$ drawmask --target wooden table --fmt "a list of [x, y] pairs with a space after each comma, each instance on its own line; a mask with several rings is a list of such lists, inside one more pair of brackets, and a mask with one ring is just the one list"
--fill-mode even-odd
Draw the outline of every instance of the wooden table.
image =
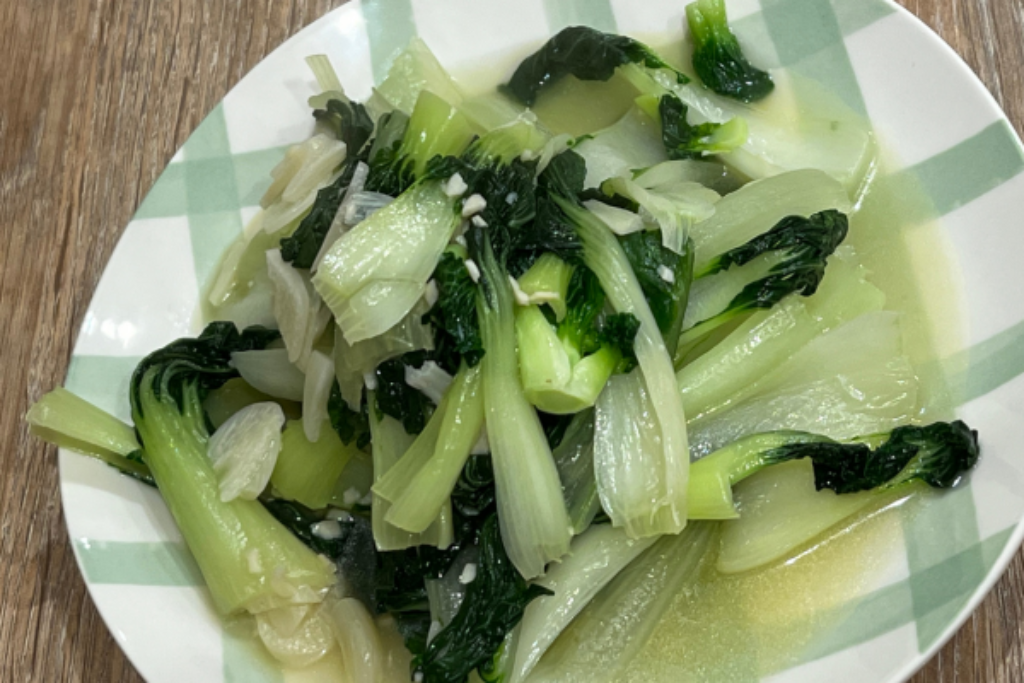
[[[63, 380], [75, 335], [101, 273], [127, 221], [169, 159], [204, 116], [244, 74], [287, 37], [344, 0], [63, 0], [5, 1], [0, 8], [0, 366], [0, 444], [0, 521], [0, 681], [135, 681], [140, 680], [101, 622], [75, 565], [62, 520], [54, 451], [29, 436], [22, 419], [30, 401]], [[899, 0], [929, 24], [962, 55], [1003, 105], [1019, 132], [1024, 126], [1024, 0]], [[983, 681], [1024, 681], [1024, 554], [1018, 554], [1006, 575], [953, 640], [912, 680], [916, 683]]]

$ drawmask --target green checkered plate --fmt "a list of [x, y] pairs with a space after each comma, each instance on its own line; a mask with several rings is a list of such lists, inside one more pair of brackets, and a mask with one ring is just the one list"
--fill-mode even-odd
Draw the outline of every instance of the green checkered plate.
[[[831, 609], [832, 618], [770, 673], [756, 662], [736, 669], [736, 680], [864, 682], [905, 680], [956, 631], [1001, 574], [1024, 538], [1024, 419], [1024, 298], [1018, 295], [1024, 282], [1016, 256], [1024, 251], [1024, 148], [994, 101], [964, 63], [924, 25], [889, 0], [728, 0], [730, 17], [753, 63], [816, 80], [872, 121], [892, 160], [884, 172], [921, 190], [925, 205], [893, 239], [911, 243], [920, 237], [915, 225], [939, 225], [959, 264], [938, 282], [920, 274], [919, 287], [949, 286], [962, 292], [962, 330], [949, 330], [949, 352], [937, 359], [955, 395], [958, 415], [981, 433], [983, 460], [967, 484], [899, 518], [897, 533], [868, 577]], [[127, 384], [134, 365], [149, 351], [199, 330], [198, 301], [221, 255], [256, 210], [271, 170], [288, 145], [309, 137], [313, 124], [306, 101], [316, 86], [302, 59], [311, 54], [328, 53], [350, 95], [362, 100], [384, 76], [391, 56], [417, 33], [455, 75], [485, 71], [496, 81], [507, 75], [520, 58], [562, 27], [582, 23], [661, 45], [680, 36], [685, 2], [675, 0], [355, 0], [319, 19], [284, 44], [248, 74], [208, 116], [171, 161], [125, 231], [100, 282], [80, 331], [66, 382], [70, 390], [128, 421]], [[143, 676], [152, 681], [264, 683], [292, 679], [267, 664], [249, 639], [224, 626], [213, 611], [198, 571], [158, 493], [88, 458], [60, 452], [62, 494], [69, 533], [90, 593], [112, 633]], [[686, 680], [679, 671], [664, 680]]]

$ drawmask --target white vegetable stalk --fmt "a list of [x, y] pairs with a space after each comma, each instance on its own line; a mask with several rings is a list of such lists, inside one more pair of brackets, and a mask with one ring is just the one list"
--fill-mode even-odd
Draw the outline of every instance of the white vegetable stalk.
[[685, 332], [727, 309], [736, 296], [749, 284], [770, 276], [773, 269], [787, 258], [788, 253], [781, 250], [775, 250], [757, 256], [748, 263], [693, 280], [682, 327]]
[[382, 663], [383, 669], [379, 683], [409, 683], [410, 678], [409, 674], [412, 664], [412, 656], [405, 644], [396, 620], [393, 615], [387, 613], [377, 616], [375, 621], [382, 646]]
[[[808, 100], [804, 96], [799, 106], [794, 99], [770, 98], [754, 108], [715, 94], [700, 85], [689, 84], [673, 88], [682, 101], [690, 107], [688, 119], [695, 124], [711, 121], [721, 123], [738, 116], [746, 121], [748, 129], [747, 142], [737, 150], [720, 156], [723, 160], [750, 178], [763, 178], [798, 169], [819, 169], [840, 181], [852, 197], [860, 193], [866, 175], [874, 162], [876, 146], [870, 125], [864, 118], [856, 114], [835, 97], [821, 91], [815, 93], [812, 101], [817, 105], [810, 110], [804, 105]], [[775, 79], [786, 78], [785, 71], [775, 71]], [[795, 81], [790, 87], [804, 85]], [[785, 92], [786, 88], [778, 88], [776, 92]]]
[[901, 314], [893, 311], [876, 311], [866, 313], [814, 339], [798, 350], [784, 363], [780, 364], [751, 384], [748, 395], [760, 395], [782, 387], [810, 383], [829, 376], [849, 376], [863, 370], [884, 367], [892, 360], [904, 357]]
[[440, 403], [445, 393], [452, 383], [454, 378], [443, 369], [434, 361], [425, 361], [421, 367], [405, 366], [405, 381], [407, 385], [422, 392], [436, 405]]
[[318, 442], [322, 426], [328, 419], [328, 402], [330, 393], [335, 377], [334, 361], [331, 357], [319, 351], [313, 350], [307, 366], [303, 396], [303, 429], [307, 439], [311, 442]]
[[409, 481], [431, 458], [442, 434], [444, 419], [451, 399], [447, 396], [432, 414], [424, 428], [415, 438], [405, 451], [400, 454], [400, 458], [386, 472], [377, 477], [373, 489], [374, 494], [393, 504], [406, 489]]
[[767, 431], [792, 430], [820, 433], [838, 440], [853, 438], [858, 435], [886, 432], [909, 421], [916, 413], [918, 383], [911, 364], [905, 357], [896, 357], [876, 368], [865, 368], [848, 375], [831, 375], [809, 383], [785, 386], [748, 399], [729, 409], [688, 423], [691, 436], [691, 447], [695, 457], [702, 457], [744, 436]]
[[859, 512], [869, 505], [890, 502], [905, 494], [895, 493], [888, 498], [871, 491], [840, 495], [828, 489], [816, 490], [812, 462], [796, 461], [770, 467], [739, 483], [734, 489], [734, 500], [742, 506], [743, 514], [736, 520], [723, 525], [722, 544], [716, 568], [726, 574], [747, 571], [786, 556], [845, 519]]
[[706, 417], [690, 421], [694, 453], [705, 455], [748, 434], [786, 429], [812, 432], [842, 440], [866, 434], [885, 432], [909, 421], [915, 413], [919, 385], [912, 366], [902, 351], [902, 338], [897, 313], [878, 311], [863, 315], [844, 325], [812, 340], [758, 379], [751, 378], [750, 386], [732, 403]]
[[697, 222], [709, 219], [715, 212], [715, 204], [720, 199], [717, 193], [695, 182], [681, 181], [650, 187], [632, 180], [629, 173], [609, 179], [601, 188], [629, 197], [640, 205], [641, 216], [647, 216], [661, 228], [663, 245], [677, 254], [681, 254], [692, 226]]
[[624, 670], [646, 643], [679, 592], [698, 580], [702, 561], [713, 537], [715, 524], [695, 523], [680, 534], [662, 537], [632, 562], [598, 593], [565, 630], [565, 636], [554, 642], [530, 676], [531, 683], [609, 683], [622, 680]]
[[346, 147], [345, 143], [321, 134], [314, 136], [303, 144], [308, 146], [309, 150], [304, 163], [291, 179], [283, 191], [281, 197], [282, 201], [292, 203], [300, 200], [310, 192], [318, 189], [323, 186], [346, 157]]
[[668, 160], [661, 137], [660, 126], [638, 107], [634, 106], [615, 124], [594, 134], [592, 138], [583, 141], [573, 149], [586, 160], [587, 174], [584, 187], [597, 188], [605, 180], [628, 173], [633, 169], [649, 167]]
[[333, 313], [347, 341], [352, 344], [381, 334], [400, 322], [420, 299], [439, 258], [459, 223], [452, 200], [444, 195], [438, 182], [426, 182], [413, 187], [398, 199], [360, 223], [331, 246], [313, 278], [313, 284]]
[[266, 266], [266, 250], [278, 247], [282, 234], [272, 235], [262, 231], [263, 220], [261, 212], [250, 222], [249, 226], [233, 244], [219, 266], [208, 300], [213, 308], [210, 314], [213, 319], [235, 322], [239, 329], [254, 325], [276, 327], [272, 309], [272, 288]]
[[235, 499], [254, 500], [263, 492], [269, 480], [281, 448], [281, 431], [285, 422], [285, 417], [279, 404], [271, 402], [251, 404], [242, 409], [226, 421], [210, 438], [208, 446], [208, 455], [218, 479], [221, 500], [227, 502]]
[[[302, 218], [307, 214], [315, 201], [319, 187], [312, 190], [294, 203], [280, 201], [276, 202], [264, 210], [262, 225], [265, 233], [269, 235], [286, 236], [294, 232]], [[329, 184], [332, 178], [325, 184]]]
[[835, 209], [848, 214], [852, 208], [843, 185], [822, 171], [811, 169], [803, 169], [752, 182], [716, 202], [714, 215], [695, 224], [690, 231], [690, 238], [694, 241], [695, 255], [694, 271], [699, 271], [712, 259], [729, 250], [740, 246], [771, 229], [782, 219], [788, 216], [808, 216], [827, 209]]
[[412, 112], [421, 92], [428, 91], [443, 99], [453, 106], [459, 106], [463, 99], [463, 95], [453, 80], [424, 41], [418, 37], [413, 37], [403, 51], [396, 56], [386, 78], [374, 93], [382, 97], [394, 108], [408, 114]]
[[597, 491], [594, 470], [593, 443], [594, 439], [594, 410], [586, 410], [576, 414], [558, 446], [552, 451], [562, 484], [564, 495], [574, 534], [581, 534], [589, 528], [600, 509], [600, 502]]
[[394, 497], [392, 507], [385, 519], [397, 527], [418, 533], [424, 531], [437, 516], [454, 489], [484, 423], [484, 408], [479, 367], [463, 369], [458, 375], [444, 403], [443, 413], [440, 417], [440, 430], [430, 456], [413, 474], [404, 476], [401, 493]]
[[260, 200], [260, 204], [263, 209], [267, 209], [279, 200], [284, 190], [305, 162], [309, 153], [309, 146], [303, 143], [299, 143], [291, 146], [286, 150], [284, 158], [270, 171], [273, 181]]
[[334, 309], [337, 324], [347, 341], [353, 344], [379, 336], [402, 320], [423, 296], [425, 289], [425, 283], [399, 280], [372, 282], [345, 302]]
[[309, 359], [316, 345], [332, 320], [332, 314], [312, 287], [305, 271], [300, 270], [299, 272], [309, 294], [310, 302], [306, 320], [306, 331], [302, 347], [296, 365], [305, 373]]
[[[601, 221], [581, 207], [559, 199], [559, 204], [575, 224], [584, 246], [584, 260], [598, 278], [616, 312], [634, 314], [641, 323], [634, 346], [640, 368], [627, 376], [613, 378], [598, 400], [594, 446], [595, 472], [602, 504], [616, 526], [624, 527], [631, 537], [681, 532], [686, 523], [686, 496], [689, 467], [689, 451], [683, 407], [676, 383], [672, 363], [656, 322], [628, 260], [618, 241]], [[647, 427], [639, 434], [637, 425], [642, 423]]]
[[546, 142], [539, 155], [536, 170], [538, 177], [547, 167], [553, 158], [570, 148], [575, 140], [570, 135], [563, 133], [552, 137]]
[[254, 388], [263, 393], [273, 397], [298, 402], [302, 401], [306, 379], [303, 373], [289, 361], [287, 349], [265, 349], [232, 353], [231, 365], [238, 370], [243, 379]]
[[134, 429], [120, 420], [62, 387], [58, 387], [43, 396], [31, 406], [25, 417], [33, 434], [60, 447], [97, 458], [127, 473], [144, 480], [151, 480], [151, 475], [147, 466], [125, 457], [140, 449]]
[[616, 234], [622, 236], [643, 230], [644, 226], [643, 221], [639, 215], [628, 210], [606, 204], [597, 200], [587, 200], [583, 205], [606, 224]]
[[[336, 647], [331, 624], [326, 618], [319, 605], [296, 605], [279, 607], [259, 613], [255, 616], [260, 639], [271, 655], [286, 666], [300, 668], [308, 666], [321, 659]], [[254, 557], [252, 561], [259, 562], [259, 558]]]
[[655, 537], [637, 540], [629, 538], [622, 530], [604, 524], [593, 527], [573, 540], [569, 555], [561, 562], [554, 565], [535, 582], [553, 591], [554, 595], [541, 597], [527, 607], [520, 625], [519, 639], [509, 683], [523, 683], [557, 637], [613, 578], [656, 541]]
[[[627, 375], [612, 376], [595, 405], [594, 445], [593, 450], [597, 491], [603, 506], [616, 526], [624, 528], [632, 538], [641, 538], [662, 533], [677, 533], [686, 523], [686, 493], [677, 491], [679, 471], [689, 472], [676, 462], [670, 466], [662, 452], [662, 428], [642, 372], [638, 369]], [[663, 476], [663, 471], [668, 473], [667, 481]]]
[[360, 191], [353, 194], [342, 215], [344, 223], [348, 226], [354, 226], [366, 219], [374, 213], [390, 204], [394, 200], [393, 196], [371, 191]]
[[353, 196], [360, 192], [363, 188], [369, 172], [369, 166], [363, 162], [358, 162], [354, 171], [352, 179], [346, 191], [342, 201], [322, 244], [320, 249], [312, 264], [311, 272], [315, 273], [320, 263], [330, 248], [350, 227], [344, 220], [347, 208], [351, 205]]
[[489, 284], [477, 304], [482, 337], [486, 352], [481, 362], [485, 417], [495, 476], [498, 511], [504, 545], [512, 563], [525, 578], [530, 579], [541, 574], [548, 563], [560, 559], [568, 550], [571, 534], [570, 524], [551, 451], [536, 413], [525, 397], [519, 377], [514, 325], [514, 313], [511, 288], [491, 254], [481, 266]]
[[[207, 302], [213, 306], [218, 306], [227, 300], [235, 286], [237, 274], [242, 260], [246, 252], [247, 240], [239, 239], [230, 245], [222, 258], [212, 284], [207, 295]], [[261, 214], [256, 215], [261, 220]]]
[[270, 172], [274, 180], [263, 196], [260, 203], [263, 209], [262, 228], [267, 234], [275, 234], [289, 226], [296, 224], [312, 205], [319, 190], [333, 182], [338, 176], [338, 169], [346, 157], [346, 144], [326, 135], [320, 134], [289, 148], [281, 162]]
[[273, 287], [273, 310], [291, 363], [297, 363], [305, 353], [310, 327], [310, 316], [315, 315], [311, 294], [299, 271], [283, 260], [279, 249], [271, 249], [266, 252], [268, 275]]
[[640, 186], [648, 189], [683, 182], [695, 182], [724, 196], [740, 188], [742, 183], [725, 165], [706, 158], [701, 160], [685, 159], [665, 161], [643, 170], [634, 179]]
[[335, 639], [340, 646], [348, 680], [354, 683], [380, 683], [383, 675], [383, 658], [384, 654], [377, 628], [372, 616], [358, 599], [347, 597], [334, 600], [330, 598], [323, 607], [333, 627]]
[[422, 317], [426, 310], [425, 306], [417, 305], [401, 322], [380, 336], [369, 339], [350, 345], [345, 339], [341, 331], [336, 329], [334, 355], [336, 373], [343, 398], [353, 410], [358, 410], [361, 397], [364, 375], [374, 371], [382, 362], [409, 352], [425, 349], [429, 350], [433, 349], [433, 336], [429, 326], [422, 322]]
[[515, 280], [514, 293], [516, 285], [526, 298], [525, 302], [517, 301], [518, 305], [527, 305], [531, 304], [548, 305], [555, 314], [556, 321], [560, 322], [566, 317], [566, 299], [573, 269], [572, 265], [566, 263], [552, 253], [544, 253], [531, 266], [528, 271]]
[[344, 89], [327, 55], [323, 54], [317, 54], [306, 57], [307, 64], [313, 73], [321, 90], [324, 91], [332, 91], [344, 95]]
[[466, 99], [460, 104], [459, 108], [462, 113], [476, 129], [483, 131], [490, 131], [516, 122], [524, 117], [536, 122], [536, 116], [523, 105], [509, 96], [495, 89], [493, 89]]
[[[385, 517], [392, 504], [375, 493], [372, 499], [372, 525], [374, 537], [378, 550], [384, 551], [405, 549], [419, 545], [432, 545], [443, 549], [452, 545], [454, 530], [450, 501], [444, 504], [437, 518], [423, 534], [413, 534], [397, 528], [385, 521]], [[374, 408], [369, 413], [373, 459], [373, 471], [376, 484], [399, 460], [409, 449], [416, 438], [406, 433], [399, 421], [386, 415], [379, 416]], [[368, 392], [367, 399], [370, 406], [375, 406], [374, 393]]]
[[771, 372], [813, 338], [862, 314], [881, 309], [885, 303], [885, 295], [864, 279], [864, 271], [850, 264], [845, 258], [831, 258], [828, 272], [817, 292], [809, 298], [789, 297], [769, 310], [756, 312], [707, 352], [682, 367], [677, 374], [677, 380], [689, 420], [698, 419], [735, 404], [748, 395], [755, 382]]
[[479, 551], [477, 546], [468, 546], [457, 555], [446, 573], [439, 579], [429, 579], [425, 581], [427, 594], [430, 607], [431, 620], [438, 623], [441, 628], [447, 626], [457, 613], [465, 596], [467, 585], [461, 580], [467, 572], [467, 567], [472, 564], [474, 569], [479, 558]]

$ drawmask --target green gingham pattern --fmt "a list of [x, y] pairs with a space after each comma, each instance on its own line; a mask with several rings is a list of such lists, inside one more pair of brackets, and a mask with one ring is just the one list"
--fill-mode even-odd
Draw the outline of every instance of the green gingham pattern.
[[[127, 420], [127, 381], [133, 367], [148, 350], [198, 328], [195, 318], [182, 311], [182, 301], [194, 303], [214, 269], [219, 256], [254, 212], [268, 176], [288, 143], [302, 139], [311, 129], [310, 121], [285, 127], [302, 102], [267, 102], [263, 114], [240, 107], [258, 97], [262, 65], [209, 114], [170, 163], [137, 212], [111, 262], [84, 323], [67, 378], [67, 388]], [[102, 613], [144, 676], [167, 676], [161, 657], [127, 626], [144, 607], [168, 620], [186, 619], [180, 642], [195, 669], [177, 669], [177, 679], [207, 681], [218, 666], [224, 681], [284, 681], [282, 675], [265, 666], [249, 640], [234, 627], [223, 629], [208, 610], [199, 572], [156, 493], [77, 455], [62, 454], [62, 484], [69, 529], [82, 571]], [[315, 23], [271, 58], [301, 79], [307, 77], [300, 57], [329, 47], [300, 45], [303, 35], [344, 41], [345, 55], [335, 62], [353, 95], [365, 96], [370, 82], [382, 80], [392, 55], [418, 32], [452, 68], [471, 68], [478, 47], [509, 62], [567, 24], [586, 24], [608, 31], [620, 30], [644, 38], [677, 34], [679, 23], [665, 21], [664, 3], [629, 0], [520, 0], [504, 3], [445, 0], [362, 0]], [[1018, 498], [1010, 516], [975, 502], [1009, 494], [981, 477], [971, 485], [933, 499], [922, 514], [902, 516], [907, 565], [903, 573], [843, 607], [793, 664], [809, 672], [848, 648], [904, 634], [921, 653], [931, 650], [972, 599], [994, 566], [1008, 559], [1023, 506]], [[867, 53], [883, 43], [873, 31], [906, 30], [907, 18], [885, 0], [736, 0], [730, 3], [735, 27], [753, 60], [770, 67], [785, 67], [826, 84], [854, 109], [874, 117], [879, 106], [860, 85], [858, 71], [875, 69]], [[982, 244], [977, 263], [965, 262], [965, 272], [984, 272], [985, 231], [973, 219], [1002, 193], [1019, 196], [1024, 187], [1024, 153], [1006, 121], [994, 116], [986, 100], [975, 129], [940, 138], [942, 144], [887, 179], [894, 192], [905, 184], [923, 189], [929, 201], [917, 208], [911, 223], [941, 220], [956, 246]], [[971, 323], [971, 346], [938, 363], [948, 374], [966, 420], [1000, 429], [1024, 396], [1024, 313], [1011, 308]], [[175, 266], [183, 296], [160, 298], [167, 282], [153, 284], [160, 304], [143, 310], [119, 310], [125, 282], [150, 276], [136, 256], [157, 238], [152, 268]], [[507, 30], [483, 37], [458, 33], [505, 11]], [[897, 637], [890, 677], [909, 664]], [[132, 522], [122, 526], [84, 511], [96, 509]], [[1019, 472], [1000, 472], [1010, 483], [1021, 483]], [[138, 297], [154, 295], [142, 285]], [[682, 4], [672, 4], [677, 21]]]

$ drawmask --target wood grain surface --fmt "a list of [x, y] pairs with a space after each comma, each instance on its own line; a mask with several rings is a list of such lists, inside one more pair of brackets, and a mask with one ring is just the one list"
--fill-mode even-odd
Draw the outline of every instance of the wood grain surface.
[[[126, 223], [176, 149], [224, 94], [274, 47], [342, 0], [4, 0], [0, 5], [0, 398], [0, 658], [0, 681], [140, 681], [99, 618], [73, 560], [61, 512], [55, 451], [29, 436], [22, 418], [30, 403], [64, 378], [75, 336], [100, 275]], [[999, 100], [1019, 133], [1024, 127], [1024, 0], [900, 0], [960, 53]], [[1005, 576], [956, 636], [914, 679], [913, 683], [1024, 682], [1024, 555], [1018, 554]]]

